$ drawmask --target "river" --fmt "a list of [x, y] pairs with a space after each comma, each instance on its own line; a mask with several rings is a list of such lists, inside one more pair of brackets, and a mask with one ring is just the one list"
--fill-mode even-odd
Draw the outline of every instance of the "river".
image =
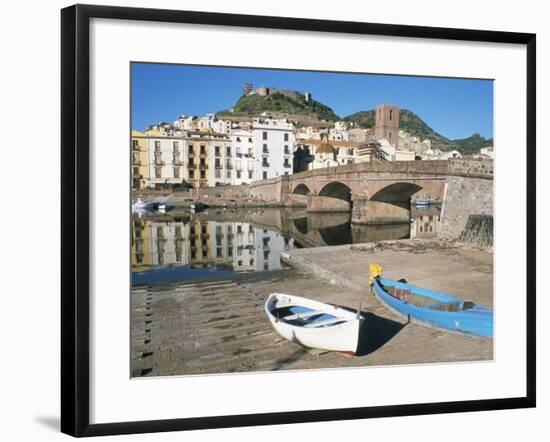
[[245, 209], [208, 209], [196, 214], [179, 210], [171, 211], [166, 214], [154, 213], [134, 214], [131, 223], [132, 232], [131, 259], [133, 285], [168, 283], [182, 280], [210, 278], [244, 272], [257, 272], [283, 269], [280, 257], [282, 251], [297, 248], [326, 246], [420, 237], [436, 237], [439, 233], [441, 206], [422, 207], [411, 207], [411, 223], [371, 225], [350, 224], [350, 213], [334, 213], [312, 214], [299, 209], [267, 208]]

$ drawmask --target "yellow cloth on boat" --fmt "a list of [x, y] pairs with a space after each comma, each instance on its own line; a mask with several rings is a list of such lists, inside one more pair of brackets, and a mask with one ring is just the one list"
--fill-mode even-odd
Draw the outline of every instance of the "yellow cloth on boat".
[[377, 263], [373, 262], [371, 263], [370, 264], [370, 273], [369, 284], [372, 285], [374, 284], [374, 279], [378, 277], [382, 276], [383, 268]]

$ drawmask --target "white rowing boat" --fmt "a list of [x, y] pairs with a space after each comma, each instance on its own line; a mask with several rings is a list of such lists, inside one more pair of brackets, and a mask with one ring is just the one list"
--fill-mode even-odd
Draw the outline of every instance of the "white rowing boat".
[[341, 306], [329, 304], [297, 296], [278, 293], [271, 293], [265, 304], [265, 311], [274, 328], [280, 335], [289, 340], [307, 347], [342, 352], [354, 355], [357, 350], [360, 327], [364, 319], [359, 312], [349, 310]]

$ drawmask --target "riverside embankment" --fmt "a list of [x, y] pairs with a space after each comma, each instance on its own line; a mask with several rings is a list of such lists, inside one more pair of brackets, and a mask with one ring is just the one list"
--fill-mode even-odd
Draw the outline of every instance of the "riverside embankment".
[[[132, 376], [138, 376], [198, 374], [364, 366], [490, 360], [493, 356], [493, 340], [463, 336], [406, 322], [392, 313], [371, 295], [368, 288], [368, 265], [374, 260], [384, 266], [384, 274], [391, 278], [406, 278], [410, 283], [452, 293], [460, 297], [492, 307], [492, 254], [486, 251], [465, 247], [461, 244], [420, 240], [408, 240], [291, 250], [281, 254], [282, 260], [296, 268], [272, 272], [247, 274], [150, 286], [136, 286], [132, 292]], [[272, 328], [263, 309], [264, 303], [271, 292], [292, 293], [361, 310], [366, 319], [360, 334], [360, 344], [356, 357], [346, 357], [337, 353], [309, 349], [283, 339]]]

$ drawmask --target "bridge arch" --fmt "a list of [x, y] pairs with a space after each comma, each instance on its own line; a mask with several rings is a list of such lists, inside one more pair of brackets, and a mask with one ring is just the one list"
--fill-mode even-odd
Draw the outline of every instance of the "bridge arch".
[[307, 185], [303, 183], [299, 183], [295, 188], [294, 187], [293, 194], [305, 195], [308, 195], [311, 191]]
[[319, 193], [319, 196], [323, 196], [335, 198], [351, 202], [351, 189], [345, 184], [339, 181], [335, 181], [327, 184], [323, 187]]
[[389, 185], [379, 190], [369, 198], [372, 201], [377, 201], [406, 208], [410, 208], [410, 199], [413, 195], [423, 188], [416, 184], [408, 182], [398, 182]]

